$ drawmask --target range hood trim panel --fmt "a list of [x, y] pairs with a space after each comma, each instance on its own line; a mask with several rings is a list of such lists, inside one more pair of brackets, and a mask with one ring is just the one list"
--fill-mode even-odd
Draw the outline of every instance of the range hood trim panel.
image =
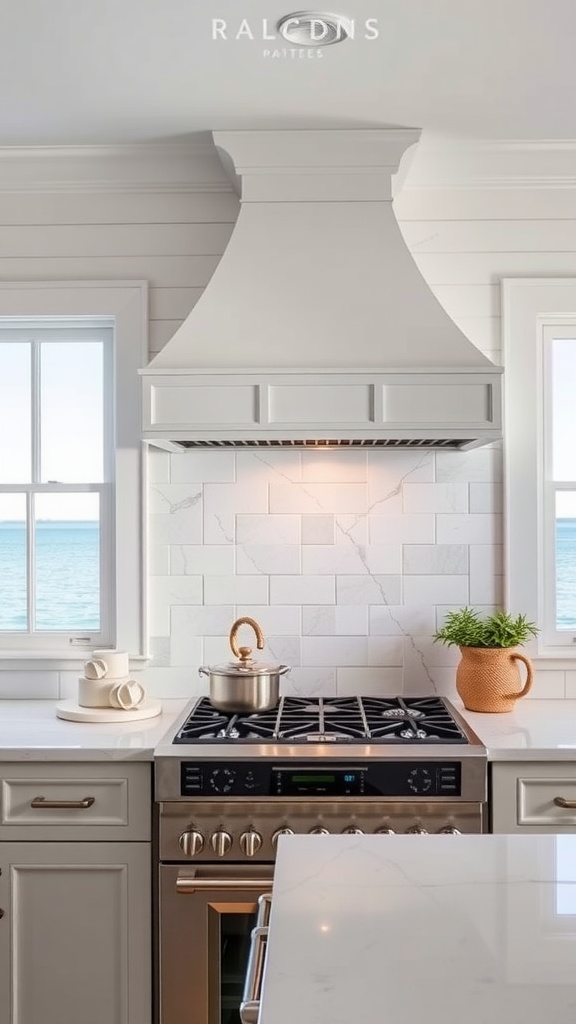
[[[378, 372], [329, 370], [322, 372], [261, 373], [241, 371], [236, 373], [173, 371], [169, 374], [142, 370], [144, 402], [143, 412], [144, 440], [153, 443], [165, 440], [231, 442], [236, 441], [333, 440], [437, 439], [498, 440], [501, 435], [501, 369], [495, 367], [493, 371]], [[346, 422], [338, 418], [338, 409], [348, 409]]]

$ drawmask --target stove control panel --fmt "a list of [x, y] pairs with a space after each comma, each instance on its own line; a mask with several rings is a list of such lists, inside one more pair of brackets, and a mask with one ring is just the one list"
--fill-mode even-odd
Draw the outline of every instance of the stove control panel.
[[386, 760], [347, 764], [339, 763], [318, 765], [318, 761], [248, 763], [244, 761], [230, 761], [181, 762], [181, 797], [225, 797], [229, 796], [330, 798], [387, 797], [397, 798], [424, 797], [461, 797], [461, 765], [460, 761]]

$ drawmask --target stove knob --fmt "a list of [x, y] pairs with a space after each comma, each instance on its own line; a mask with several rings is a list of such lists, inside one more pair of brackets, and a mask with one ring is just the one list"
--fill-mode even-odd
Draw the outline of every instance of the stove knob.
[[279, 837], [283, 835], [294, 835], [294, 831], [288, 827], [284, 827], [276, 830], [273, 834], [271, 838], [272, 846], [276, 847]]
[[382, 835], [389, 835], [396, 834], [394, 829], [387, 827], [383, 827], [376, 830], [375, 834]]
[[439, 830], [439, 834], [459, 835], [463, 833], [459, 829], [452, 825], [446, 825]]
[[242, 852], [248, 857], [253, 857], [261, 847], [263, 842], [262, 837], [257, 831], [251, 829], [241, 834], [239, 841]]
[[317, 826], [309, 830], [309, 834], [314, 835], [330, 835], [329, 830], [321, 826]]
[[364, 831], [357, 827], [353, 826], [349, 826], [342, 830], [342, 834], [357, 835], [363, 835]]
[[412, 826], [406, 830], [406, 834], [428, 834], [428, 830], [422, 826], [418, 824]]
[[182, 833], [179, 838], [179, 845], [186, 856], [192, 857], [202, 852], [204, 845], [204, 838], [201, 833], [195, 830], [190, 830]]
[[224, 830], [214, 833], [211, 837], [211, 844], [214, 851], [218, 857], [223, 857], [229, 850], [232, 844], [232, 836]]

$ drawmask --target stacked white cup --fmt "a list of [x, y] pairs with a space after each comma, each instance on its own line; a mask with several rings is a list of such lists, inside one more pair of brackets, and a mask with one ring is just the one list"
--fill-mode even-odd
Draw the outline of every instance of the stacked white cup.
[[78, 679], [78, 702], [80, 706], [95, 708], [112, 708], [126, 710], [136, 709], [144, 702], [146, 694], [141, 684], [130, 678], [129, 669], [129, 657], [127, 652], [103, 649], [93, 651], [90, 659], [85, 664], [85, 674]]

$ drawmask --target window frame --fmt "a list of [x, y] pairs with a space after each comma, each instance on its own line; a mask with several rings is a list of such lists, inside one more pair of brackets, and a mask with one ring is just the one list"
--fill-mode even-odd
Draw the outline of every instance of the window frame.
[[[115, 425], [115, 485], [109, 492], [114, 505], [115, 535], [111, 538], [112, 558], [115, 572], [111, 632], [103, 646], [112, 646], [127, 650], [132, 657], [145, 657], [146, 619], [145, 578], [144, 478], [143, 444], [141, 440], [139, 370], [145, 362], [147, 354], [148, 288], [146, 281], [57, 281], [53, 282], [13, 282], [0, 284], [0, 319], [35, 320], [46, 325], [68, 321], [89, 326], [106, 321], [113, 331], [113, 415], [109, 418]], [[72, 660], [81, 661], [94, 644], [70, 644], [66, 632], [64, 645], [45, 643], [27, 634], [6, 645], [0, 636], [0, 659], [7, 668], [11, 661], [16, 666], [28, 659], [68, 663]]]
[[576, 337], [576, 278], [506, 278], [501, 281], [504, 364], [505, 424], [504, 464], [505, 510], [506, 605], [513, 614], [522, 613], [542, 627], [538, 638], [527, 646], [532, 654], [558, 663], [560, 659], [569, 660], [571, 668], [576, 655], [576, 629], [573, 635], [556, 629], [555, 616], [555, 526], [554, 497], [556, 490], [565, 489], [564, 484], [550, 480], [551, 452], [551, 416], [549, 404], [549, 342], [554, 337]]
[[[27, 647], [60, 651], [64, 648], [111, 646], [115, 633], [116, 618], [114, 584], [115, 530], [113, 493], [115, 488], [114, 419], [114, 323], [109, 317], [101, 317], [91, 321], [72, 318], [57, 319], [0, 317], [0, 345], [7, 341], [30, 345], [31, 433], [30, 437], [31, 479], [26, 483], [0, 483], [0, 494], [24, 494], [27, 508], [26, 559], [28, 610], [34, 612], [36, 592], [32, 561], [34, 549], [32, 524], [35, 499], [42, 494], [95, 493], [99, 495], [99, 608], [100, 630], [72, 630], [0, 631], [0, 646], [8, 650], [20, 649], [23, 643]], [[52, 341], [72, 344], [76, 341], [102, 341], [103, 382], [102, 413], [103, 476], [101, 482], [46, 482], [41, 480], [41, 453], [42, 449], [40, 381], [41, 346]], [[88, 644], [79, 643], [81, 633], [90, 634]]]

